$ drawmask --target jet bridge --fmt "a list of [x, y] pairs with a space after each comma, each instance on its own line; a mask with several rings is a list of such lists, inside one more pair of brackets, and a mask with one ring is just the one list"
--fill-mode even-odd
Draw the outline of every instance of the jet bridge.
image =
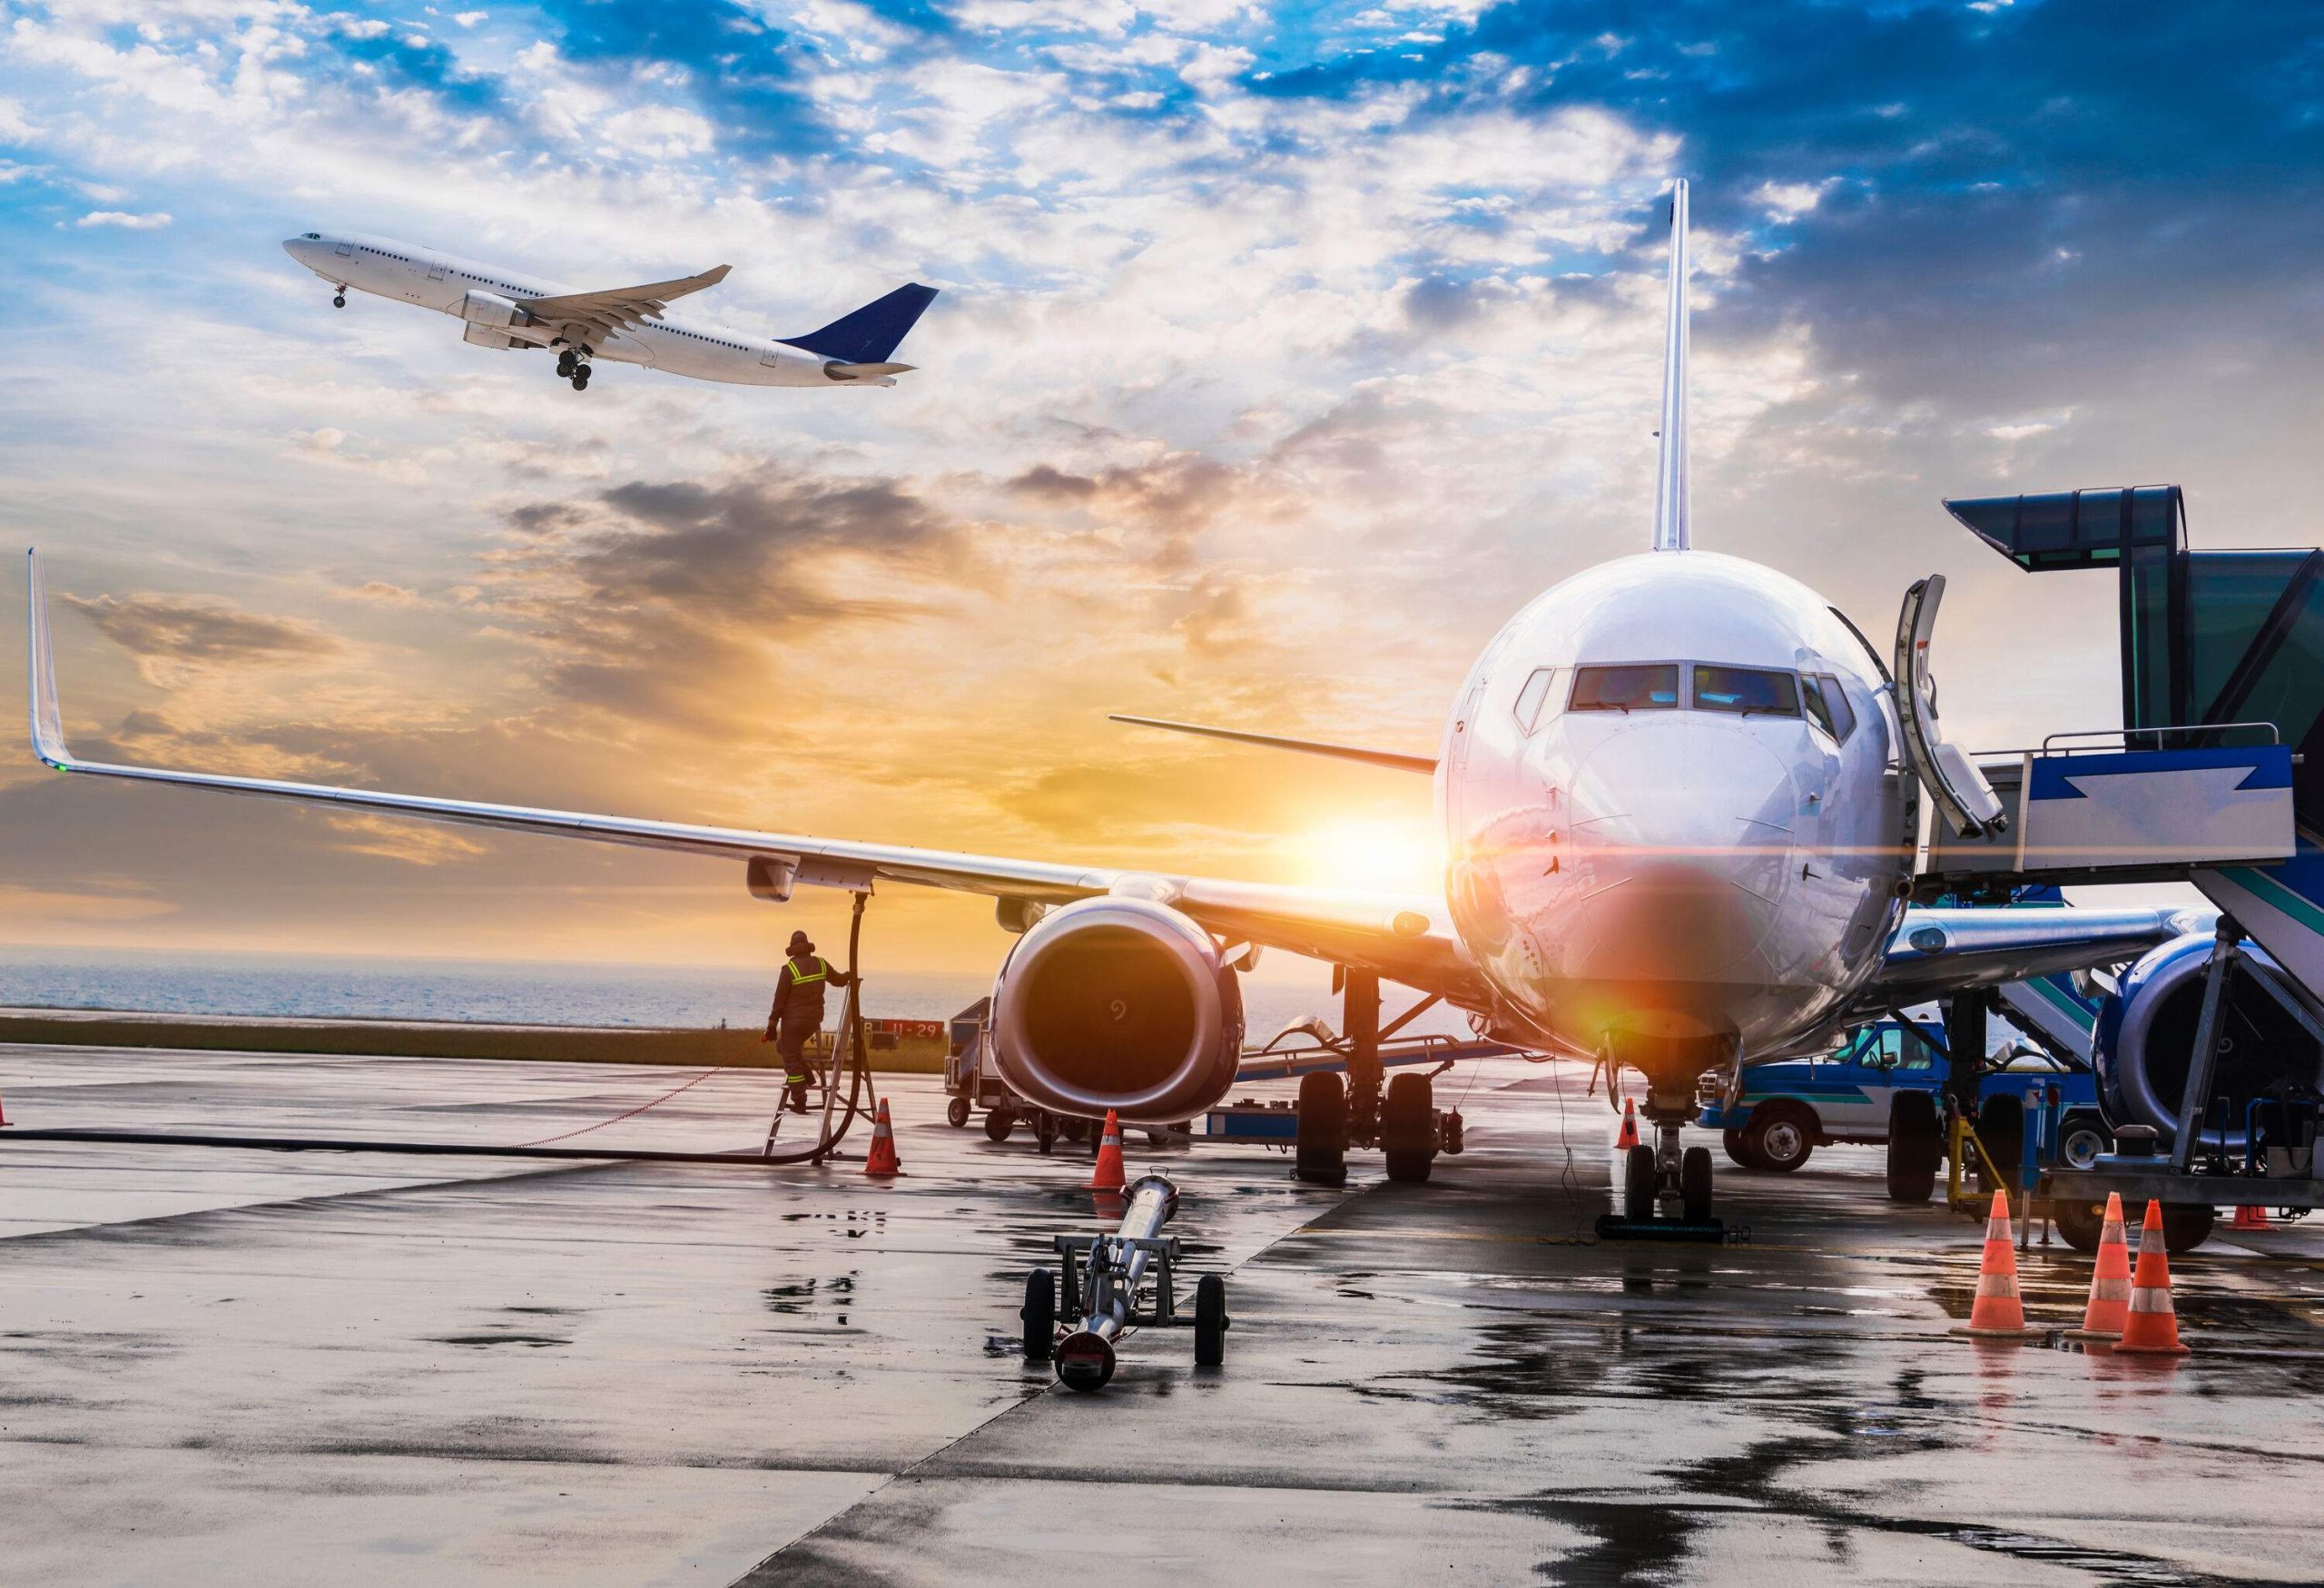
[[[2191, 550], [2181, 489], [2167, 485], [1948, 500], [1947, 510], [1989, 546], [2030, 573], [2112, 568], [2117, 577], [2122, 727], [2093, 733], [2053, 735], [2036, 747], [1974, 759], [2002, 819], [1985, 824], [1935, 823], [1922, 888], [2001, 893], [2022, 885], [2191, 880], [2310, 990], [2324, 989], [2324, 549]], [[1919, 715], [1919, 693], [1898, 689], [1912, 715]], [[1915, 762], [1925, 783], [1945, 773]]]

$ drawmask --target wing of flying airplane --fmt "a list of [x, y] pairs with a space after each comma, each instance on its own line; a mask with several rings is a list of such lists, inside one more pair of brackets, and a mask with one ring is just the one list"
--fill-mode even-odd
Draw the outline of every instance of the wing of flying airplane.
[[1364, 969], [1475, 1010], [1489, 1006], [1491, 994], [1440, 902], [1423, 898], [1300, 888], [1196, 876], [990, 856], [212, 774], [111, 764], [76, 759], [64, 742], [40, 560], [30, 553], [29, 632], [32, 738], [38, 758], [57, 771], [212, 790], [526, 833], [573, 837], [748, 862], [753, 890], [781, 899], [795, 883], [865, 890], [880, 880], [938, 887], [1047, 906], [1111, 893], [1162, 902], [1235, 942], [1263, 945]]
[[696, 275], [661, 282], [520, 301], [520, 305], [537, 322], [580, 330], [583, 335], [574, 340], [601, 340], [613, 330], [650, 319], [659, 319], [670, 301], [714, 285], [725, 279], [732, 267], [723, 264]]

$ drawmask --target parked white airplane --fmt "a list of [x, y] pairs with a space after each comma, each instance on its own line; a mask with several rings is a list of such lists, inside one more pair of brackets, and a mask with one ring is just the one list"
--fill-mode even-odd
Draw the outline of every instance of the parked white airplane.
[[669, 301], [723, 281], [729, 265], [674, 281], [592, 291], [573, 290], [522, 272], [369, 235], [309, 232], [281, 244], [293, 259], [334, 286], [333, 305], [343, 308], [351, 288], [461, 319], [466, 342], [498, 350], [545, 348], [557, 350], [557, 374], [585, 390], [594, 359], [636, 364], [694, 379], [765, 386], [895, 385], [893, 376], [914, 368], [889, 360], [938, 291], [910, 283], [810, 334], [772, 340], [711, 324], [664, 318]]
[[[1058, 1113], [1168, 1122], [1198, 1114], [1235, 1084], [1244, 1022], [1236, 970], [1259, 944], [1315, 957], [1447, 998], [1506, 1041], [1639, 1070], [1659, 1142], [1631, 1154], [1626, 1196], [1634, 1217], [1674, 1198], [1691, 1218], [1709, 1217], [1710, 1158], [1679, 1142], [1704, 1076], [1735, 1078], [1743, 1064], [1817, 1050], [1887, 1007], [2005, 981], [2126, 961], [2186, 929], [2179, 912], [2152, 909], [2021, 911], [1909, 908], [1923, 787], [1962, 831], [1999, 823], [1999, 803], [1937, 725], [1925, 662], [1938, 581], [1914, 586], [1898, 634], [1903, 690], [1852, 624], [1805, 585], [1749, 561], [1691, 549], [1687, 462], [1686, 187], [1676, 186], [1659, 497], [1649, 551], [1586, 571], [1531, 602], [1493, 638], [1459, 691], [1435, 757], [1137, 719], [1157, 725], [1431, 774], [1451, 862], [1441, 897], [1326, 891], [76, 761], [62, 737], [37, 560], [32, 577], [33, 739], [41, 759], [58, 769], [742, 859], [753, 893], [780, 902], [801, 883], [863, 891], [884, 880], [987, 893], [1018, 939], [998, 975], [991, 1014], [996, 1062], [1019, 1096]], [[1393, 1177], [1424, 1179], [1434, 1139], [1428, 1081], [1408, 1073], [1391, 1086], [1380, 1127]]]

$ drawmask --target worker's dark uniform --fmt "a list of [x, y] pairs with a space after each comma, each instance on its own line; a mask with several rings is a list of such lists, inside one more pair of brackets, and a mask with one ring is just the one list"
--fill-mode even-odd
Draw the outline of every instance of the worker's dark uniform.
[[849, 985], [852, 978], [812, 953], [791, 956], [778, 974], [778, 983], [767, 1027], [767, 1038], [775, 1041], [785, 1068], [785, 1095], [794, 1111], [804, 1111], [810, 1074], [804, 1050], [808, 1039], [823, 1026], [825, 988], [830, 984]]

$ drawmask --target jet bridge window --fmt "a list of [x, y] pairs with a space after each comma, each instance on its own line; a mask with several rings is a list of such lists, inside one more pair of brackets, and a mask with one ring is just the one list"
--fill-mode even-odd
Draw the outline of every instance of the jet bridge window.
[[1693, 705], [1699, 709], [1733, 713], [1744, 715], [1769, 715], [1798, 717], [1801, 714], [1797, 676], [1788, 672], [1697, 664], [1693, 670]]
[[1679, 668], [1676, 663], [1577, 667], [1568, 709], [1573, 711], [1674, 709], [1679, 705]]

